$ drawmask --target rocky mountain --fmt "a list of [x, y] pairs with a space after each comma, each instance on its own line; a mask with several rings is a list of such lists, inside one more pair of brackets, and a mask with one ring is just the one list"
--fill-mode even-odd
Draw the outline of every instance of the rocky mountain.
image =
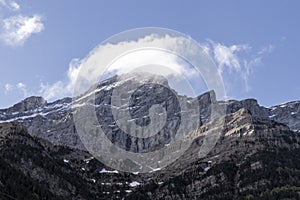
[[[259, 105], [255, 99], [221, 101], [217, 100], [214, 91], [210, 91], [195, 98], [188, 98], [169, 91], [168, 82], [160, 77], [152, 77], [158, 85], [145, 82], [145, 77], [128, 75], [121, 78], [113, 77], [92, 87], [85, 93], [73, 99], [67, 98], [49, 103], [40, 97], [30, 97], [9, 108], [0, 110], [0, 199], [185, 199], [300, 199], [300, 133], [300, 103], [295, 101], [268, 108]], [[98, 121], [107, 131], [107, 137], [116, 138], [115, 143], [128, 151], [137, 152], [145, 152], [168, 144], [172, 139], [172, 134], [167, 134], [178, 127], [181, 117], [180, 106], [173, 95], [177, 95], [178, 99], [185, 99], [188, 107], [197, 103], [200, 115], [198, 119], [194, 118], [192, 113], [188, 113], [192, 124], [198, 120], [199, 123], [192, 135], [194, 141], [184, 154], [174, 162], [163, 169], [158, 169], [146, 174], [134, 173], [126, 173], [111, 169], [100, 162], [87, 152], [77, 134], [74, 122], [74, 112], [86, 106], [92, 106], [97, 114]], [[113, 90], [120, 87], [130, 90], [133, 86], [138, 89], [131, 94], [132, 100], [127, 104], [121, 99], [128, 99], [126, 92], [121, 95], [120, 105], [116, 107], [117, 113], [122, 113], [122, 109], [129, 109], [134, 122], [141, 125], [149, 123], [149, 108], [155, 104], [159, 104], [166, 109], [166, 126], [161, 133], [149, 140], [144, 139], [138, 140], [133, 137], [126, 136], [113, 120], [111, 107]], [[215, 147], [204, 157], [199, 156], [199, 151], [206, 135], [212, 134], [217, 131], [220, 136]], [[214, 115], [214, 111], [225, 111], [221, 116]]]
[[[53, 144], [64, 145], [74, 148], [85, 149], [77, 135], [72, 112], [76, 109], [89, 103], [97, 105], [95, 107], [98, 114], [100, 113], [110, 105], [111, 101], [110, 97], [114, 89], [121, 87], [128, 87], [133, 81], [138, 82], [142, 82], [144, 77], [137, 79], [137, 76], [124, 77], [120, 80], [115, 76], [94, 86], [88, 91], [82, 95], [73, 99], [73, 105], [71, 98], [66, 98], [49, 103], [41, 97], [30, 97], [16, 104], [9, 108], [0, 110], [0, 123], [16, 121], [27, 127], [28, 131], [31, 135], [51, 141]], [[259, 105], [256, 99], [249, 99], [238, 101], [234, 100], [224, 101], [217, 101], [214, 91], [210, 91], [196, 98], [199, 104], [200, 114], [201, 118], [199, 123], [203, 124], [211, 120], [211, 107], [224, 107], [227, 114], [235, 112], [242, 108], [248, 109], [253, 115], [262, 119], [271, 119], [280, 123], [284, 123], [294, 131], [300, 131], [300, 102], [292, 102], [269, 108], [264, 107]], [[143, 94], [138, 98], [142, 100], [136, 102], [130, 107], [135, 107], [136, 118], [146, 115], [145, 111], [149, 108], [146, 106], [156, 102], [146, 102], [158, 99], [162, 102], [166, 95], [164, 90], [155, 90], [156, 94], [149, 101], [149, 96], [153, 95], [154, 89], [142, 88]], [[162, 84], [169, 88], [167, 81], [161, 78], [154, 77]], [[180, 98], [185, 98], [183, 97], [179, 95]], [[94, 94], [96, 98], [94, 99]]]

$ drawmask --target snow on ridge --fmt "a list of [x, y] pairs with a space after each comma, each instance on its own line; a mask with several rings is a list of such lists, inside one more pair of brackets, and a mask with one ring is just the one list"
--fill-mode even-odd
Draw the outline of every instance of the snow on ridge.
[[49, 114], [50, 113], [54, 112], [56, 111], [52, 111], [50, 112], [44, 112], [34, 113], [30, 115], [21, 116], [10, 118], [6, 120], [0, 120], [0, 123], [6, 122], [21, 121], [25, 120], [26, 119], [33, 118], [39, 115], [44, 117], [45, 116]]
[[[10, 117], [8, 117], [4, 120], [0, 120], [0, 123], [6, 122], [21, 121], [31, 118], [33, 118], [39, 115], [44, 117], [48, 115], [49, 114], [58, 112], [59, 113], [69, 108], [71, 104], [72, 103], [62, 103], [62, 104], [46, 105], [42, 107], [37, 108], [23, 112], [19, 112], [5, 113]], [[1, 117], [5, 117], [5, 115], [1, 114]]]
[[273, 106], [276, 107], [281, 107], [282, 108], [287, 107], [291, 107], [295, 105], [300, 103], [300, 101], [292, 101], [290, 102], [286, 102], [281, 104], [277, 106]]
[[98, 172], [101, 173], [120, 173], [116, 170], [110, 171], [105, 169], [104, 167], [101, 171]]
[[[108, 91], [121, 85], [132, 79], [132, 77], [130, 77], [128, 78], [119, 80], [103, 86], [99, 88], [97, 88], [91, 91], [86, 94], [84, 94], [73, 101], [74, 102], [78, 102], [93, 95], [98, 92], [103, 91]], [[107, 82], [105, 81], [103, 82], [101, 83], [103, 83]]]
[[154, 172], [159, 171], [162, 169], [160, 168], [152, 168], [152, 171], [151, 169], [150, 173]]
[[0, 123], [7, 122], [20, 121], [30, 118], [37, 117], [35, 116], [39, 115], [39, 113], [36, 113], [31, 115], [25, 116], [23, 116], [12, 118], [5, 120], [0, 120]]
[[86, 103], [76, 103], [78, 104], [73, 104], [72, 107], [73, 109], [76, 108], [82, 107], [86, 105]]
[[66, 108], [70, 108], [68, 107], [72, 104], [70, 103], [59, 103], [57, 104], [46, 105], [42, 107], [45, 109], [49, 109], [62, 108], [60, 109]]

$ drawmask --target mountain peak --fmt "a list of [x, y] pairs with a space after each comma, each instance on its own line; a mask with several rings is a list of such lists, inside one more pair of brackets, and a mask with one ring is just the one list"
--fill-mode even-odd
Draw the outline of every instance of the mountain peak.
[[202, 94], [197, 97], [199, 102], [202, 103], [207, 104], [211, 103], [215, 103], [217, 101], [216, 98], [216, 94], [214, 90], [209, 90], [211, 91], [208, 91]]
[[9, 109], [13, 110], [11, 111], [22, 112], [30, 110], [33, 110], [41, 106], [46, 104], [47, 102], [43, 97], [33, 96], [31, 96], [14, 105]]

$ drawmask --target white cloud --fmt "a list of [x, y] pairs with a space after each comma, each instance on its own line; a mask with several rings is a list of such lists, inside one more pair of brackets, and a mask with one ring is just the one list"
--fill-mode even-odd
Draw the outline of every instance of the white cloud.
[[16, 84], [16, 87], [19, 89], [25, 89], [26, 87], [27, 86], [23, 83], [20, 82]]
[[13, 46], [22, 45], [32, 34], [41, 32], [44, 28], [44, 26], [42, 22], [41, 16], [37, 15], [34, 15], [31, 17], [21, 15], [17, 15], [17, 16], [10, 17], [3, 20], [3, 27], [4, 31], [2, 35], [1, 34], [2, 41], [3, 39], [6, 44]]
[[[80, 92], [83, 92], [88, 89], [91, 85], [99, 80], [99, 74], [120, 74], [127, 73], [141, 66], [144, 66], [150, 63], [157, 66], [160, 65], [165, 67], [163, 71], [161, 67], [152, 68], [144, 68], [143, 71], [147, 71], [156, 74], [167, 76], [180, 76], [185, 75], [191, 77], [197, 72], [193, 68], [189, 68], [179, 61], [179, 57], [157, 48], [155, 50], [147, 47], [159, 46], [162, 50], [165, 47], [171, 46], [175, 48], [181, 43], [185, 42], [183, 38], [166, 36], [167, 37], [158, 37], [154, 35], [149, 35], [134, 41], [129, 41], [112, 44], [101, 45], [97, 47], [85, 58], [81, 60], [77, 59], [73, 59], [70, 64], [67, 73], [67, 81], [59, 81], [53, 84], [41, 84], [41, 89], [40, 91], [46, 99], [51, 98], [49, 99], [60, 97], [66, 94], [71, 94], [76, 84], [80, 85]], [[120, 57], [108, 67], [105, 63], [109, 63], [114, 59], [116, 54], [124, 52], [127, 48], [138, 49], [135, 51], [131, 51], [127, 54]], [[86, 82], [78, 84], [78, 80], [82, 80]], [[182, 54], [186, 54], [186, 52], [182, 52]], [[173, 66], [170, 68], [166, 68], [169, 66]], [[99, 59], [100, 55], [102, 59]]]
[[65, 81], [58, 81], [53, 84], [49, 84], [41, 83], [40, 86], [39, 94], [43, 96], [46, 99], [53, 99], [62, 98], [68, 95], [72, 94], [73, 90], [77, 77], [78, 73], [80, 69], [78, 65], [79, 65], [80, 62], [79, 59], [74, 59], [70, 62], [69, 67], [69, 68], [67, 72], [67, 80]]
[[12, 10], [16, 11], [20, 10], [20, 5], [14, 1], [10, 1], [9, 6]]
[[248, 49], [249, 49], [248, 45], [238, 45], [226, 46], [222, 44], [218, 43], [213, 43], [213, 48], [214, 58], [218, 65], [221, 72], [224, 70], [224, 67], [228, 67], [231, 70], [237, 70], [237, 71], [241, 70], [241, 66], [239, 58], [237, 54], [238, 52], [247, 50]]
[[208, 45], [210, 45], [211, 50], [209, 50], [210, 54], [218, 65], [219, 70], [222, 75], [224, 71], [229, 71], [229, 73], [234, 74], [238, 74], [244, 83], [246, 93], [250, 90], [249, 79], [254, 67], [262, 63], [262, 59], [265, 54], [269, 54], [273, 51], [274, 47], [273, 45], [269, 45], [262, 47], [259, 51], [253, 52], [251, 47], [247, 44], [237, 44], [229, 46], [216, 42], [210, 40]]
[[10, 92], [13, 88], [14, 86], [8, 83], [6, 84], [5, 85], [5, 93]]
[[23, 94], [23, 97], [27, 97], [29, 94], [29, 92], [28, 92], [26, 84], [20, 82], [16, 84], [16, 88]]
[[8, 8], [9, 9], [13, 11], [19, 11], [20, 9], [20, 5], [16, 2], [12, 0], [0, 0], [0, 5], [1, 5]]
[[245, 89], [247, 93], [250, 89], [249, 82], [249, 77], [251, 73], [252, 68], [251, 70], [252, 65], [248, 65], [246, 60], [242, 58], [237, 54], [239, 53], [247, 50], [251, 48], [247, 45], [234, 45], [228, 46], [218, 43], [213, 43], [213, 49], [214, 58], [218, 66], [220, 72], [222, 75], [224, 71], [228, 68], [230, 73], [234, 71], [240, 74], [240, 75], [245, 85]]
[[40, 84], [40, 88], [39, 93], [46, 99], [51, 99], [56, 98], [54, 99], [61, 98], [62, 98], [64, 94], [69, 94], [70, 91], [69, 91], [65, 89], [65, 84], [61, 81], [59, 81], [51, 85], [42, 83]]
[[18, 91], [16, 92], [21, 92], [23, 96], [23, 97], [27, 97], [29, 94], [26, 84], [25, 84], [21, 82], [20, 82], [16, 84], [11, 84], [9, 83], [5, 84], [5, 93], [7, 94], [9, 92]]
[[[85, 59], [73, 59], [70, 63], [68, 71], [66, 73], [66, 81], [58, 81], [52, 84], [41, 84], [40, 94], [45, 98], [49, 100], [63, 97], [72, 94], [76, 83], [80, 86], [79, 93], [87, 90], [91, 84], [99, 81], [99, 74], [119, 74], [126, 73], [134, 69], [138, 66], [142, 66], [149, 63], [167, 66], [172, 66], [172, 70], [161, 71], [161, 68], [152, 68], [151, 73], [161, 74], [168, 76], [184, 75], [192, 79], [199, 77], [193, 76], [197, 73], [193, 69], [186, 66], [181, 62], [176, 57], [165, 52], [160, 52], [146, 47], [159, 46], [162, 50], [164, 47], [183, 48], [178, 50], [186, 58], [198, 55], [193, 49], [186, 53], [185, 44], [186, 41], [179, 37], [156, 37], [152, 34], [137, 40], [97, 46]], [[207, 43], [200, 44], [204, 53], [208, 54], [217, 65], [217, 71], [223, 76], [225, 71], [234, 76], [237, 74], [240, 79], [245, 85], [245, 91], [249, 91], [250, 87], [248, 82], [254, 66], [261, 64], [263, 54], [271, 52], [272, 46], [265, 47], [254, 53], [251, 47], [246, 44], [225, 45], [220, 43], [209, 40]], [[115, 59], [115, 54], [120, 54], [128, 47], [132, 49], [139, 49], [136, 51], [132, 51], [122, 56]], [[193, 83], [200, 83], [197, 80]], [[106, 63], [110, 63], [109, 68]], [[100, 55], [102, 59], [99, 59]], [[207, 63], [203, 63], [205, 66]]]

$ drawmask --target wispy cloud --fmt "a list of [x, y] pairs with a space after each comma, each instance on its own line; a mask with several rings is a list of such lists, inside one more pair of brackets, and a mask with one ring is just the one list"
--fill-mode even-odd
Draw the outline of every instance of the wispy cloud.
[[21, 82], [20, 82], [16, 84], [14, 84], [6, 83], [5, 86], [5, 94], [9, 93], [10, 92], [19, 92], [24, 96], [22, 97], [27, 97], [30, 93], [28, 91], [26, 84], [25, 84]]
[[225, 67], [227, 67], [231, 70], [237, 70], [237, 71], [241, 70], [240, 58], [239, 57], [237, 54], [239, 52], [249, 49], [248, 45], [236, 45], [228, 46], [218, 43], [213, 43], [213, 50], [214, 58], [217, 63], [219, 67], [220, 71], [223, 71]]
[[270, 53], [274, 50], [274, 46], [270, 44], [268, 45], [263, 47], [259, 50], [258, 54], [261, 55]]
[[6, 84], [5, 85], [5, 93], [6, 93], [10, 92], [13, 88], [14, 86], [8, 83]]
[[243, 82], [244, 86], [245, 92], [249, 92], [251, 88], [249, 84], [249, 78], [252, 73], [254, 68], [262, 63], [262, 59], [264, 55], [272, 52], [275, 46], [271, 45], [263, 46], [262, 48], [256, 51], [248, 44], [241, 44], [227, 45], [217, 42], [211, 40], [207, 40], [209, 41], [203, 45], [206, 50], [211, 56], [214, 60], [218, 67], [220, 74], [224, 75], [225, 71], [234, 76], [238, 75]]
[[1, 5], [13, 11], [18, 11], [20, 10], [20, 6], [16, 1], [10, 0], [0, 0], [0, 5]]
[[23, 45], [26, 40], [33, 34], [41, 32], [44, 28], [44, 24], [43, 24], [41, 16], [37, 15], [34, 15], [30, 17], [21, 15], [17, 15], [17, 16], [10, 17], [3, 20], [3, 27], [4, 31], [1, 36], [2, 40], [8, 45], [13, 46]]

